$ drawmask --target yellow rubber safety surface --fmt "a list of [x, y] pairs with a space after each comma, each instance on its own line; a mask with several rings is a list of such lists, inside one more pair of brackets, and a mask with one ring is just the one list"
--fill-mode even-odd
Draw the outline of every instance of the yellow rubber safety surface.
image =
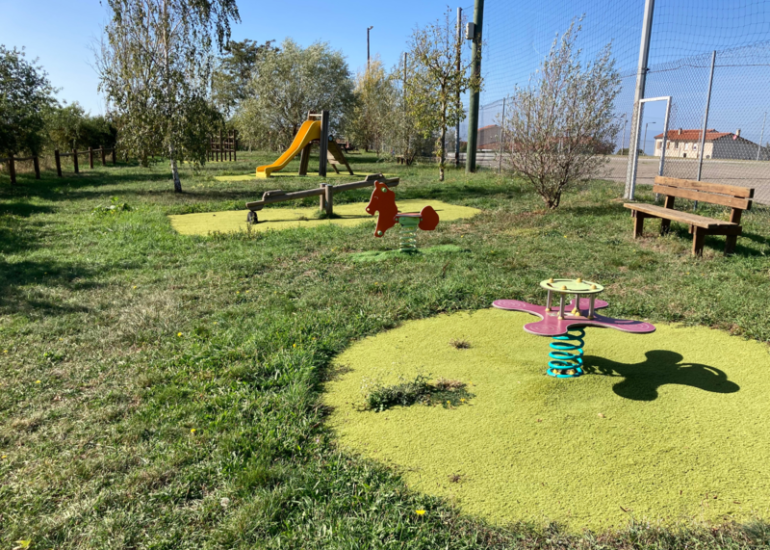
[[[286, 173], [282, 172], [272, 173], [269, 179], [276, 183], [288, 180], [293, 180], [292, 183], [300, 182], [308, 184], [309, 188], [320, 183], [350, 183], [364, 180], [369, 174], [357, 174], [351, 175], [345, 171], [344, 167], [340, 174], [333, 173], [330, 168], [330, 173], [323, 177], [311, 172], [306, 176], [299, 176], [295, 171]], [[237, 175], [215, 176], [215, 180], [223, 182], [252, 181], [261, 185], [265, 183], [262, 178], [258, 179], [254, 173], [242, 175]], [[392, 175], [383, 174], [385, 178], [396, 177]], [[254, 200], [258, 200], [259, 197], [255, 195]]]
[[[550, 339], [525, 333], [521, 327], [535, 318], [525, 313], [491, 309], [407, 322], [398, 328], [357, 342], [335, 360], [336, 375], [326, 386], [324, 400], [333, 410], [329, 421], [344, 448], [397, 468], [411, 489], [447, 498], [465, 512], [499, 524], [525, 519], [544, 525], [554, 520], [573, 532], [622, 528], [633, 518], [668, 525], [697, 522], [718, 523], [728, 520], [770, 519], [770, 397], [770, 356], [766, 345], [707, 328], [658, 325], [656, 333], [641, 335], [587, 327], [585, 355], [588, 374], [575, 379], [555, 379], [545, 375]], [[414, 405], [377, 413], [360, 409], [366, 391], [378, 384], [389, 385], [414, 379], [419, 373], [467, 382], [472, 398], [458, 407]], [[448, 343], [455, 338], [469, 341], [470, 349], [457, 349]]]
[[[366, 203], [334, 205], [334, 213], [342, 217], [331, 219], [315, 219], [319, 212], [319, 208], [290, 208], [268, 207], [258, 212], [259, 223], [250, 226], [250, 231], [260, 231], [279, 230], [304, 227], [311, 228], [330, 224], [350, 227], [366, 223], [374, 223], [375, 217], [368, 215], [365, 211]], [[207, 235], [213, 233], [233, 233], [249, 231], [249, 225], [246, 221], [247, 210], [201, 213], [169, 216], [173, 228], [179, 233], [185, 235]], [[399, 209], [403, 212], [419, 212], [425, 205], [431, 205], [438, 213], [442, 223], [473, 217], [482, 211], [474, 208], [454, 205], [430, 199], [398, 200]], [[398, 228], [390, 230], [397, 234]]]

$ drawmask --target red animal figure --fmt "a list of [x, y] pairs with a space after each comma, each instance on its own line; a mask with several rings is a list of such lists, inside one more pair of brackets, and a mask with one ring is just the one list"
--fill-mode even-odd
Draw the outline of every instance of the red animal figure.
[[404, 227], [413, 227], [415, 219], [419, 217], [419, 221], [416, 225], [420, 229], [426, 231], [433, 231], [439, 223], [439, 217], [436, 211], [430, 206], [426, 206], [418, 213], [399, 213], [395, 199], [395, 193], [384, 184], [376, 181], [369, 203], [365, 210], [371, 215], [379, 212], [374, 234], [375, 237], [382, 237], [387, 230], [393, 227], [398, 223]]

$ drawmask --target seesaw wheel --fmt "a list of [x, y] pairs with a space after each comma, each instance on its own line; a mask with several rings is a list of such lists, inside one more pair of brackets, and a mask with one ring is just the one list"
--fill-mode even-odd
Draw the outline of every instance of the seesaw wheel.
[[249, 211], [247, 215], [247, 223], [251, 224], [255, 224], [258, 223], [258, 218], [257, 213], [253, 211]]

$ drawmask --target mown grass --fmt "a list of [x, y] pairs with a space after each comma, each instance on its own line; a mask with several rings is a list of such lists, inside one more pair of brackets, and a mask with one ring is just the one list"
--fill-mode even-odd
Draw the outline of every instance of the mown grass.
[[[433, 198], [486, 210], [472, 221], [441, 225], [436, 232], [420, 235], [420, 245], [458, 244], [467, 252], [409, 257], [365, 264], [350, 261], [349, 253], [396, 247], [396, 239], [372, 239], [370, 226], [184, 238], [172, 232], [166, 214], [237, 209], [272, 186], [272, 182], [217, 182], [214, 175], [249, 172], [271, 156], [252, 154], [236, 163], [213, 164], [198, 173], [185, 169], [183, 196], [174, 195], [165, 166], [100, 168], [59, 179], [48, 173], [38, 182], [23, 174], [16, 188], [0, 175], [0, 545], [12, 548], [17, 540], [31, 540], [31, 548], [746, 548], [770, 544], [769, 525], [688, 526], [673, 532], [633, 522], [622, 532], [567, 535], [556, 524], [546, 527], [514, 523], [507, 528], [492, 528], [463, 515], [443, 501], [408, 492], [396, 472], [337, 450], [318, 396], [331, 359], [356, 339], [396, 326], [399, 322], [453, 310], [485, 308], [495, 299], [513, 297], [542, 302], [537, 282], [550, 276], [581, 276], [605, 283], [614, 315], [710, 326], [744, 337], [770, 342], [770, 212], [760, 207], [747, 214], [735, 257], [721, 257], [722, 238], [708, 237], [704, 260], [689, 257], [690, 237], [682, 227], [664, 239], [654, 236], [655, 222], [641, 241], [631, 239], [631, 221], [617, 185], [598, 182], [573, 191], [557, 212], [548, 212], [524, 183], [486, 171], [472, 176], [450, 171], [446, 184], [436, 183], [436, 168], [383, 165], [370, 155], [351, 155], [356, 171], [397, 173], [403, 178], [398, 197]], [[335, 202], [363, 201], [369, 194], [363, 191], [335, 196]], [[308, 187], [308, 179], [280, 182], [286, 191]], [[130, 211], [101, 212], [114, 199]]]

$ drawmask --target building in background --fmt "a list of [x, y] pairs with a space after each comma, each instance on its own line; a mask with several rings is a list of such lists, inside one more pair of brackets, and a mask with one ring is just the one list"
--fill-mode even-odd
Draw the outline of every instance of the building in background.
[[[739, 128], [735, 133], [719, 132], [713, 128], [706, 131], [703, 154], [705, 159], [723, 159], [746, 160], [770, 160], [770, 150], [742, 137]], [[700, 158], [701, 152], [699, 150], [702, 130], [681, 129], [669, 130], [666, 147], [666, 158]], [[663, 140], [663, 134], [655, 135], [655, 156], [660, 156]]]

